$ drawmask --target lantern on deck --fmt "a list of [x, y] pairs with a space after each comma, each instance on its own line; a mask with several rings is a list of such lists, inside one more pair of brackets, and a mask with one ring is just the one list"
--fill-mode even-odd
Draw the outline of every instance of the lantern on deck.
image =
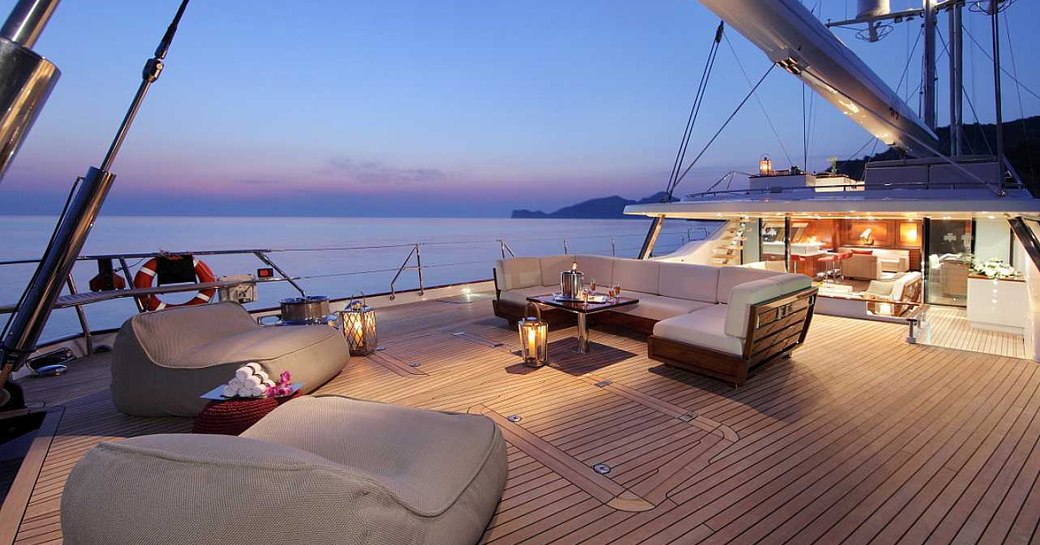
[[769, 176], [774, 174], [775, 172], [773, 169], [772, 163], [768, 156], [763, 156], [759, 163], [759, 176]]
[[538, 306], [533, 303], [528, 303], [526, 309], [526, 316], [518, 322], [518, 326], [523, 364], [529, 367], [540, 367], [547, 364], [547, 333], [548, 323], [542, 320]]
[[343, 311], [338, 312], [342, 332], [347, 341], [351, 355], [359, 356], [368, 355], [376, 349], [377, 343], [376, 314], [374, 309], [366, 304], [363, 292], [360, 299], [355, 297], [348, 303]]

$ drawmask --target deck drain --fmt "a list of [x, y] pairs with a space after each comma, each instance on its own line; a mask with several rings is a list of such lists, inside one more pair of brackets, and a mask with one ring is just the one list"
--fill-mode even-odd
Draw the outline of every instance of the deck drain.
[[408, 365], [409, 367], [416, 368], [421, 366], [421, 364], [422, 363], [413, 361], [414, 362], [409, 362]]
[[608, 465], [603, 463], [599, 463], [592, 466], [593, 470], [597, 473], [603, 475], [609, 474], [612, 468]]
[[381, 346], [377, 346], [375, 349], [375, 351], [380, 352], [385, 350], [385, 347]]
[[514, 423], [520, 422], [523, 418], [519, 415], [511, 415], [506, 417], [507, 421]]
[[595, 386], [602, 388], [603, 388], [612, 384], [612, 381], [608, 380], [605, 380], [595, 383]]
[[694, 420], [698, 416], [696, 412], [688, 412], [677, 417], [680, 421], [685, 422], [690, 422]]

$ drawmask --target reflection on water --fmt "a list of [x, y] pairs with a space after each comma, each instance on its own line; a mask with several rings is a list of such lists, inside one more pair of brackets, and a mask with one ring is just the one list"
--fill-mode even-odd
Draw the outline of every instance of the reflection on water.
[[[243, 249], [287, 250], [273, 252], [272, 259], [290, 275], [312, 277], [300, 282], [308, 293], [342, 297], [358, 291], [377, 293], [388, 291], [391, 278], [409, 254], [410, 247], [378, 248], [373, 247], [421, 243], [424, 282], [427, 286], [490, 278], [494, 260], [500, 257], [499, 239], [505, 240], [517, 256], [563, 254], [565, 237], [569, 252], [635, 257], [641, 244], [650, 220], [600, 220], [416, 218], [206, 217], [141, 217], [111, 216], [98, 219], [83, 254], [134, 253], [169, 251]], [[39, 258], [54, 226], [54, 218], [37, 216], [0, 216], [0, 231], [4, 238], [0, 260]], [[129, 298], [86, 306], [87, 317], [93, 329], [116, 327], [136, 309]], [[690, 238], [700, 239], [708, 222], [673, 221], [667, 223], [658, 244], [658, 254], [672, 251]], [[0, 304], [15, 303], [34, 269], [34, 265], [0, 266]], [[206, 261], [218, 275], [253, 273], [262, 265], [252, 256], [207, 256]], [[44, 332], [45, 339], [77, 332], [79, 328], [73, 309], [55, 310]], [[279, 299], [297, 294], [285, 283], [259, 286], [259, 301], [248, 306], [255, 308], [276, 306]], [[82, 290], [97, 272], [94, 262], [80, 262], [73, 275]], [[417, 275], [404, 273], [395, 288], [401, 290], [417, 288]], [[302, 248], [365, 247], [348, 251], [305, 252]], [[169, 294], [163, 299], [172, 303], [187, 301], [193, 294]], [[129, 262], [134, 272], [144, 260]]]

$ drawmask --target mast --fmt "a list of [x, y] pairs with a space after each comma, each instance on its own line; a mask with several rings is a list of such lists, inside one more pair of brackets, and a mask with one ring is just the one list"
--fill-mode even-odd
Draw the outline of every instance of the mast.
[[954, 156], [963, 155], [962, 121], [963, 111], [963, 43], [962, 10], [964, 6], [960, 0], [955, 0], [952, 4], [949, 11], [949, 38], [950, 42], [949, 67], [950, 76], [949, 95], [950, 121], [949, 125], [950, 135], [950, 154]]
[[994, 87], [995, 109], [996, 149], [998, 182], [1003, 183], [1004, 165], [1004, 148], [1002, 120], [1002, 99], [1001, 90], [999, 24], [999, 10], [1000, 0], [991, 0], [989, 6], [989, 13], [991, 17], [992, 36], [993, 58]]
[[936, 127], [936, 25], [937, 15], [933, 0], [924, 0], [923, 15], [924, 47], [923, 102], [922, 106], [924, 121], [927, 126], [934, 131]]

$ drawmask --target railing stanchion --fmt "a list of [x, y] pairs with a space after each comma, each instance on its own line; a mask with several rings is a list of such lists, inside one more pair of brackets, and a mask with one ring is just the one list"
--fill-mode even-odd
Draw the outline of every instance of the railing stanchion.
[[[133, 288], [134, 284], [134, 279], [125, 257], [120, 257], [119, 262], [123, 272], [123, 274], [129, 288]], [[136, 297], [132, 298], [139, 313], [145, 312], [144, 304]]]
[[615, 237], [611, 235], [610, 239], [611, 243], [611, 251], [612, 257], [616, 257], [616, 248]]
[[265, 253], [258, 251], [254, 252], [254, 254], [258, 259], [274, 269], [288, 282], [303, 296], [306, 296], [305, 290], [291, 277], [268, 257]]
[[[84, 311], [81, 304], [75, 304], [74, 306], [82, 331], [86, 346], [87, 355], [94, 353], [94, 346], [90, 328]], [[70, 273], [66, 280], [67, 286], [69, 290], [70, 294], [74, 295], [78, 294], [72, 274]]]
[[566, 237], [563, 240], [563, 252], [565, 255], [569, 254], [568, 246]]
[[418, 293], [420, 296], [424, 295], [423, 270], [422, 269], [421, 258], [420, 245], [418, 242], [415, 246], [416, 267], [418, 278]]

